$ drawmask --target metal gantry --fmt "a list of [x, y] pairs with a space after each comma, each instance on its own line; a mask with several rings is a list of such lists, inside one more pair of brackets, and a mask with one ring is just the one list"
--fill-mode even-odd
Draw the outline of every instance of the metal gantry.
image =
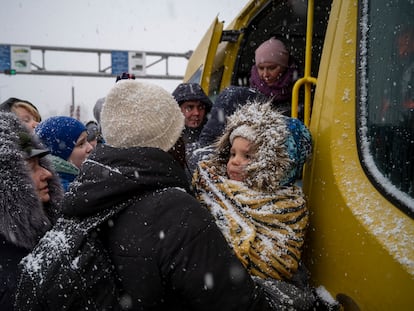
[[[111, 55], [115, 52], [128, 52], [144, 55], [145, 60], [143, 73], [135, 73], [136, 76], [148, 79], [160, 79], [183, 80], [183, 75], [170, 73], [172, 65], [176, 63], [186, 61], [190, 58], [192, 51], [181, 53], [167, 52], [120, 50], [101, 49], [62, 47], [44, 46], [17, 44], [5, 44], [1, 43], [1, 45], [20, 46], [25, 47], [30, 49], [31, 56], [30, 63], [30, 70], [22, 71], [16, 70], [16, 74], [46, 75], [65, 76], [98, 77], [112, 77], [120, 74], [112, 71]], [[51, 61], [47, 62], [46, 58], [59, 58], [61, 62]], [[151, 73], [156, 65], [164, 63], [165, 67], [159, 66], [156, 67], [156, 73]], [[90, 61], [91, 57], [96, 57], [95, 60]]]

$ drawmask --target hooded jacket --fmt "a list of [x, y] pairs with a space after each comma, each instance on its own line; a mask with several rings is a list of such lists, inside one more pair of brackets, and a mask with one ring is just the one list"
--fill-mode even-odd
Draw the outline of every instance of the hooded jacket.
[[212, 160], [216, 166], [220, 175], [226, 175], [226, 166], [228, 159], [231, 146], [230, 141], [230, 136], [234, 130], [242, 126], [247, 126], [255, 132], [254, 142], [258, 149], [255, 158], [246, 168], [247, 176], [245, 183], [250, 187], [258, 191], [273, 192], [281, 186], [291, 185], [300, 174], [303, 166], [310, 156], [312, 151], [312, 141], [310, 132], [302, 122], [297, 119], [284, 116], [280, 112], [273, 108], [272, 102], [256, 100], [240, 108], [238, 111], [228, 118], [226, 129], [215, 145], [216, 151]]
[[[244, 106], [233, 114], [228, 120], [225, 132], [216, 145], [216, 151], [210, 160], [200, 162], [194, 175], [193, 184], [196, 195], [202, 204], [208, 208], [215, 218], [217, 224], [240, 260], [251, 274], [264, 278], [270, 278], [282, 280], [291, 279], [298, 268], [308, 220], [308, 213], [303, 192], [300, 188], [292, 185], [311, 151], [311, 137], [309, 132], [300, 121], [286, 117], [272, 109], [270, 102], [253, 102]], [[227, 177], [226, 167], [230, 154], [232, 136], [246, 138], [254, 145], [256, 150], [252, 159], [245, 169], [246, 177], [243, 182], [231, 180]]]
[[188, 168], [190, 172], [190, 176], [192, 176], [199, 162], [208, 158], [211, 154], [213, 150], [212, 146], [220, 137], [223, 133], [225, 129], [227, 118], [233, 114], [237, 109], [244, 105], [249, 101], [260, 98], [265, 98], [262, 94], [251, 88], [239, 86], [229, 86], [220, 93], [216, 99], [209, 118], [207, 122], [202, 129], [197, 143], [193, 144], [192, 148], [187, 153], [187, 158]]
[[191, 101], [198, 101], [204, 104], [205, 108], [205, 114], [204, 119], [201, 125], [197, 128], [191, 128], [186, 126], [183, 131], [182, 135], [184, 142], [186, 145], [186, 149], [193, 148], [192, 144], [198, 142], [200, 134], [202, 130], [208, 119], [207, 119], [213, 105], [209, 97], [205, 93], [199, 84], [195, 83], [180, 83], [177, 87], [172, 94], [175, 99], [180, 107], [184, 102]]
[[205, 93], [199, 84], [195, 83], [181, 83], [173, 92], [172, 94], [175, 99], [179, 105], [187, 101], [199, 101], [205, 105], [206, 114], [208, 114], [212, 107], [212, 103], [208, 96]]
[[19, 262], [34, 246], [55, 221], [59, 208], [59, 203], [64, 196], [60, 184], [59, 179], [55, 173], [49, 160], [44, 157], [38, 159], [41, 165], [51, 171], [53, 176], [49, 183], [50, 202], [43, 204], [39, 199], [30, 174], [30, 170], [25, 159], [26, 155], [20, 146], [20, 138], [22, 134], [31, 139], [30, 143], [33, 148], [44, 149], [38, 140], [31, 136], [27, 130], [20, 122], [14, 114], [0, 112], [0, 173], [1, 177], [0, 190], [0, 254], [0, 310], [11, 310], [12, 299], [16, 287], [17, 267]]
[[168, 153], [156, 148], [142, 147], [118, 148], [102, 145], [84, 162], [80, 174], [65, 195], [63, 210], [65, 217], [87, 217], [103, 210], [112, 208], [116, 204], [132, 200], [133, 202], [120, 212], [101, 233], [100, 237], [108, 249], [117, 271], [124, 294], [123, 303], [127, 304], [129, 310], [267, 310], [268, 306], [263, 294], [254, 284], [231, 251], [207, 210], [203, 209], [189, 193], [189, 187], [184, 173], [180, 166]]

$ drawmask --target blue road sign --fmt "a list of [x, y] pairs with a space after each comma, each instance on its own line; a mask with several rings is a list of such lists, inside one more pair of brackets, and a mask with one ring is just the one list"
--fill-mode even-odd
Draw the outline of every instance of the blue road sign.
[[11, 60], [10, 45], [0, 45], [0, 71], [3, 71], [11, 68]]
[[112, 51], [111, 54], [111, 58], [112, 74], [117, 75], [118, 75], [124, 72], [128, 72], [128, 52], [126, 51]]

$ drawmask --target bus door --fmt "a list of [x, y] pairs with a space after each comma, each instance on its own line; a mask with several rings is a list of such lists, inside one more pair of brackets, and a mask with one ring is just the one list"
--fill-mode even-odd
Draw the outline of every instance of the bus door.
[[220, 43], [223, 30], [223, 22], [219, 22], [217, 16], [200, 42], [189, 61], [188, 65], [186, 70], [185, 77], [189, 77], [187, 83], [196, 83], [200, 84], [204, 91], [208, 94], [210, 83], [210, 78], [212, 71], [214, 60], [219, 43]]

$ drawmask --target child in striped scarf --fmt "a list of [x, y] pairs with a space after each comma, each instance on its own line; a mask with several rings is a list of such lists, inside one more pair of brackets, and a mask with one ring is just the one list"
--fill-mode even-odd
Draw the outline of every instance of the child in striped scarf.
[[223, 135], [216, 144], [216, 152], [207, 160], [200, 162], [193, 177], [193, 185], [196, 195], [200, 202], [210, 210], [227, 241], [250, 274], [265, 279], [290, 280], [298, 269], [308, 221], [308, 212], [302, 189], [294, 184], [311, 152], [311, 136], [309, 131], [299, 120], [287, 117], [271, 108], [271, 102], [261, 102], [255, 101], [242, 107], [228, 118], [226, 129]]

